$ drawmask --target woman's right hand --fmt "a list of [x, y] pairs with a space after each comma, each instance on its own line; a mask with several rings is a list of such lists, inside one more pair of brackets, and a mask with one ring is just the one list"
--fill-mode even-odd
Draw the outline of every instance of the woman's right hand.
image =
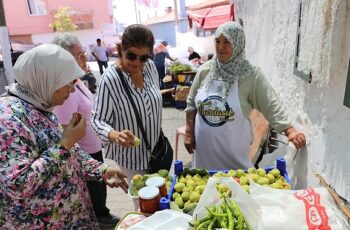
[[60, 144], [66, 148], [67, 149], [71, 149], [75, 143], [83, 137], [85, 136], [86, 130], [86, 121], [84, 117], [83, 117], [81, 113], [73, 113], [72, 119], [70, 120], [69, 124], [65, 127], [62, 139], [61, 138]]
[[135, 137], [131, 131], [129, 130], [124, 130], [119, 132], [115, 130], [111, 130], [109, 134], [109, 140], [112, 142], [114, 142], [119, 145], [130, 148], [131, 147], [135, 147]]
[[195, 138], [193, 130], [189, 130], [186, 126], [184, 138], [184, 143], [186, 150], [187, 148], [188, 153], [192, 154], [194, 149], [195, 149]]

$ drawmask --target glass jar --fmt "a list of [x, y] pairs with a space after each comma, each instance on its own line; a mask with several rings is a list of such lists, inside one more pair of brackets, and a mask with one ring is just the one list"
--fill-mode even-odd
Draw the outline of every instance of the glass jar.
[[144, 213], [153, 213], [159, 210], [160, 200], [160, 195], [159, 190], [157, 187], [151, 186], [147, 186], [139, 190], [138, 194], [139, 196], [139, 201], [140, 211]]
[[156, 177], [152, 177], [146, 180], [146, 185], [149, 186], [154, 186], [158, 188], [159, 188], [161, 198], [162, 197], [166, 197], [167, 195], [167, 188], [165, 183], [165, 179], [164, 178], [159, 176], [154, 176]]

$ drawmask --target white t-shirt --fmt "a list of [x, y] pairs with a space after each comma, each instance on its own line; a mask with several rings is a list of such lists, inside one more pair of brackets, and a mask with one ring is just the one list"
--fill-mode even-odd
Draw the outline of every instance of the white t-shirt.
[[99, 61], [108, 61], [107, 53], [106, 55], [107, 49], [105, 47], [101, 46], [96, 46], [95, 48], [94, 46], [93, 52], [97, 57]]

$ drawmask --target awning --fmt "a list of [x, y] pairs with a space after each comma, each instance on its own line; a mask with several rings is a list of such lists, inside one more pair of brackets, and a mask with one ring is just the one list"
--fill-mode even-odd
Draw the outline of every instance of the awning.
[[198, 10], [190, 11], [187, 12], [189, 20], [190, 26], [191, 28], [193, 23], [196, 23], [197, 26], [200, 27], [205, 30], [214, 30], [220, 25], [228, 21], [232, 21], [234, 19], [233, 14], [233, 4], [231, 5], [227, 5], [219, 6], [211, 8], [206, 8]]

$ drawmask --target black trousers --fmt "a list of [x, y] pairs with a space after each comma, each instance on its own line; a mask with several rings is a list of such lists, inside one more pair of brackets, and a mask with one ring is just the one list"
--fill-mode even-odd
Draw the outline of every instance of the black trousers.
[[159, 76], [159, 81], [160, 87], [162, 90], [163, 86], [163, 82], [162, 81], [165, 76], [165, 66], [156, 66], [157, 71]]
[[[92, 203], [94, 211], [96, 216], [103, 216], [109, 214], [110, 210], [106, 207], [106, 203], [107, 191], [106, 185], [104, 182], [92, 181], [86, 181]], [[96, 160], [103, 163], [103, 161], [102, 150], [98, 152], [93, 154], [90, 154], [91, 157]]]
[[103, 65], [105, 69], [108, 67], [108, 61], [97, 61], [98, 63], [100, 74], [102, 75], [104, 71], [103, 70]]

